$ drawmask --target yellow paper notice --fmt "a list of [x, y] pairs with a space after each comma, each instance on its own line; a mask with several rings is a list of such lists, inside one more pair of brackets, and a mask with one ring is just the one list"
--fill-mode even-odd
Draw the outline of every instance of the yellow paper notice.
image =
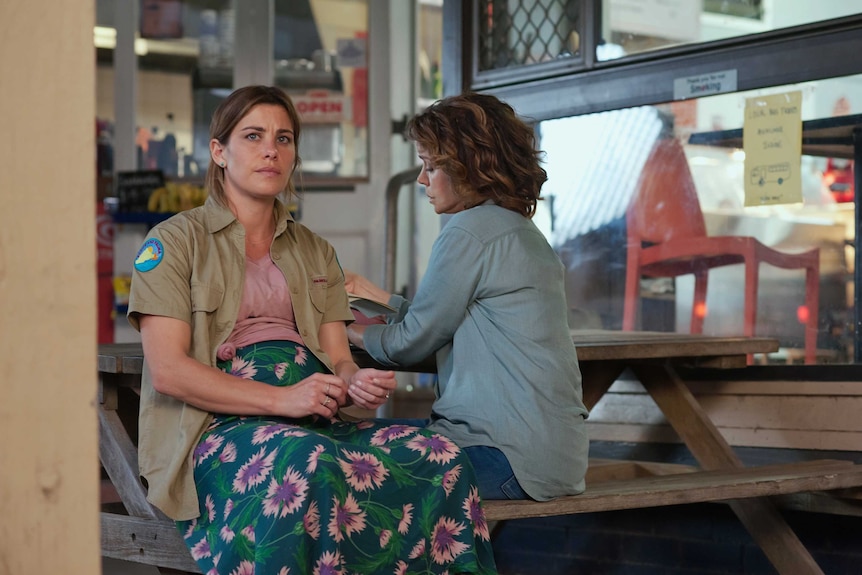
[[801, 156], [801, 90], [787, 93], [746, 99], [743, 133], [743, 146], [745, 153], [745, 206], [754, 206], [803, 202], [800, 172]]

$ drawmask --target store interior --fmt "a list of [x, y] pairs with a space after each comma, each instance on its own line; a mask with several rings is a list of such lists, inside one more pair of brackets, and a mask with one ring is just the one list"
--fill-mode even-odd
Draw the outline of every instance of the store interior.
[[[745, 206], [745, 154], [739, 143], [712, 145], [709, 134], [742, 129], [746, 99], [800, 91], [803, 122], [855, 115], [862, 108], [860, 75], [729, 93], [535, 122], [550, 177], [536, 221], [568, 266], [571, 324], [617, 329], [622, 325], [625, 263], [625, 213], [650, 150], [659, 133], [668, 130], [683, 145], [709, 235], [745, 235], [792, 253], [818, 248], [821, 256], [818, 363], [841, 363], [853, 360], [854, 216], [851, 145], [833, 156], [803, 154], [797, 175], [803, 201], [762, 206]], [[142, 2], [141, 29], [134, 40], [138, 60], [136, 109], [135, 170], [158, 171], [173, 190], [173, 206], [166, 198], [153, 215], [125, 214], [145, 210], [118, 197], [113, 135], [114, 117], [124, 106], [115, 99], [116, 76], [112, 63], [116, 3], [102, 0], [97, 3], [97, 128], [99, 135], [99, 200], [113, 210], [112, 268], [109, 281], [114, 294], [103, 340], [128, 341], [137, 337], [116, 315], [122, 314], [130, 266], [127, 262], [149, 227], [176, 210], [181, 195], [195, 195], [184, 188], [199, 187], [208, 161], [206, 119], [231, 86], [234, 61], [236, 11], [229, 1]], [[366, 1], [344, 0], [273, 2], [272, 81], [286, 88], [307, 111], [301, 183], [309, 190], [294, 207], [299, 218], [315, 211], [320, 189], [345, 189], [360, 194], [381, 192], [364, 188], [370, 180], [384, 178], [411, 163], [409, 159], [380, 173], [369, 153], [367, 97], [368, 37], [374, 37]], [[641, 19], [626, 2], [606, 1], [597, 61], [610, 62], [658, 50], [764, 32], [855, 13], [848, 2], [831, 1], [814, 12], [805, 1], [779, 7], [773, 2], [705, 3], [701, 10], [681, 7], [669, 14], [654, 11]], [[795, 362], [803, 345], [804, 322], [798, 319], [804, 294], [804, 272], [762, 267], [756, 333], [781, 338], [782, 351], [766, 362]], [[441, 95], [442, 2], [417, 2], [411, 32], [409, 99], [415, 111]], [[640, 328], [686, 331], [690, 324], [693, 282], [690, 277], [643, 279]], [[409, 249], [402, 256], [398, 287], [408, 293], [415, 289], [439, 223], [417, 191], [401, 204], [400, 233]], [[743, 280], [740, 265], [713, 270], [703, 333], [730, 334], [742, 332]]]

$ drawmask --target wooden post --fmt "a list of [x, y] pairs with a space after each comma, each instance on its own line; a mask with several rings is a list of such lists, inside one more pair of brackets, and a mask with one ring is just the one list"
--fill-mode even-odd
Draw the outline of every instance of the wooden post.
[[67, 573], [77, 575], [100, 573], [99, 532], [99, 478], [96, 403], [96, 270], [95, 52], [93, 37], [95, 1], [73, 0], [52, 3], [6, 0], [0, 3], [0, 68], [2, 75], [0, 94], [0, 193], [3, 205], [0, 211], [0, 428], [0, 544], [0, 574]]

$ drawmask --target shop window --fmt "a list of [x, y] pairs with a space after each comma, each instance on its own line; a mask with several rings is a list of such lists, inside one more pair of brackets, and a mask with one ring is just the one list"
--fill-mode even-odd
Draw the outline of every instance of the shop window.
[[577, 28], [579, 12], [577, 3], [554, 0], [519, 2], [509, 0], [485, 2], [482, 6], [483, 11], [479, 19], [479, 70], [482, 71], [535, 64], [574, 55], [579, 49]]
[[303, 178], [353, 178], [364, 179], [368, 177], [368, 0], [275, 0], [274, 75], [275, 83], [285, 89], [293, 98], [304, 123], [302, 147]]
[[[550, 210], [550, 222], [543, 229], [566, 266], [571, 327], [624, 328], [627, 251], [627, 216], [638, 190], [652, 153], [661, 142], [674, 141], [685, 154], [677, 172], [663, 166], [672, 179], [670, 202], [682, 201], [684, 184], [692, 187], [709, 235], [749, 236], [787, 254], [819, 249], [819, 291], [816, 359], [818, 363], [854, 362], [854, 262], [853, 145], [852, 130], [862, 124], [862, 76], [845, 77], [544, 121], [537, 125], [549, 177], [543, 192]], [[747, 103], [752, 97], [801, 93], [801, 154], [798, 174], [784, 173], [785, 178], [796, 178], [802, 201], [746, 207], [746, 180], [751, 180], [752, 166], [746, 166], [742, 137]], [[804, 269], [782, 269], [761, 265], [754, 333], [779, 339], [781, 351], [756, 360], [771, 363], [800, 363], [804, 360], [805, 324], [808, 315]], [[639, 278], [637, 329], [688, 332], [691, 326], [694, 280], [691, 276]], [[702, 310], [703, 334], [744, 335], [744, 276], [741, 264], [710, 270], [706, 303]]]
[[[127, 112], [134, 115], [136, 123], [136, 169], [141, 170], [159, 170], [168, 178], [202, 179], [208, 160], [208, 126], [212, 110], [231, 88], [234, 54], [234, 14], [231, 0], [186, 1], [176, 0], [142, 0], [139, 5], [139, 26], [135, 40], [135, 52], [137, 56], [137, 108]], [[116, 42], [114, 23], [115, 11], [127, 9], [126, 5], [105, 0], [98, 0], [97, 5], [97, 27], [94, 35], [97, 52], [97, 116], [100, 128], [100, 173], [108, 177], [113, 171], [112, 159], [114, 111], [114, 83], [113, 52]]]
[[418, 5], [418, 19], [417, 32], [418, 54], [417, 66], [419, 74], [419, 109], [423, 109], [427, 104], [442, 97], [442, 77], [441, 68], [443, 39], [442, 38], [443, 25], [442, 20], [442, 0], [419, 0]]
[[707, 42], [766, 32], [859, 14], [860, 6], [851, 2], [827, 2], [813, 3], [806, 0], [784, 0], [771, 2], [762, 0], [704, 0], [700, 2], [689, 0], [602, 0], [602, 16], [603, 28], [596, 55], [598, 61], [605, 61], [673, 46]]
[[469, 3], [475, 23], [476, 36], [473, 51], [473, 87], [552, 75], [560, 71], [584, 66], [585, 16], [588, 3], [584, 0], [480, 0]]
[[[209, 162], [209, 121], [216, 107], [234, 87], [237, 11], [245, 8], [231, 0], [141, 0], [140, 23], [135, 45], [138, 60], [136, 125], [137, 170], [160, 170], [167, 178], [201, 180]], [[294, 99], [305, 125], [302, 146], [302, 184], [313, 187], [316, 182], [327, 182], [333, 179], [368, 179], [368, 0], [278, 0], [274, 1], [272, 83], [285, 89]], [[111, 174], [110, 152], [114, 111], [112, 51], [116, 35], [112, 27], [113, 15], [121, 6], [109, 0], [97, 1], [98, 110], [100, 140], [105, 150], [100, 172]]]

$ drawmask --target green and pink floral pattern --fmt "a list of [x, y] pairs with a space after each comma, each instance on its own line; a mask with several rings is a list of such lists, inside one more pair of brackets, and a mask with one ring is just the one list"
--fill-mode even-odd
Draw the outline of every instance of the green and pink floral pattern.
[[[201, 515], [196, 519], [177, 523], [197, 563], [207, 575], [332, 575], [496, 573], [488, 530], [469, 460], [450, 439], [423, 429], [379, 420], [352, 422], [217, 415], [193, 453]], [[325, 368], [303, 347], [288, 341], [258, 343], [238, 350], [235, 359], [219, 363], [221, 370], [276, 385], [289, 385]]]

